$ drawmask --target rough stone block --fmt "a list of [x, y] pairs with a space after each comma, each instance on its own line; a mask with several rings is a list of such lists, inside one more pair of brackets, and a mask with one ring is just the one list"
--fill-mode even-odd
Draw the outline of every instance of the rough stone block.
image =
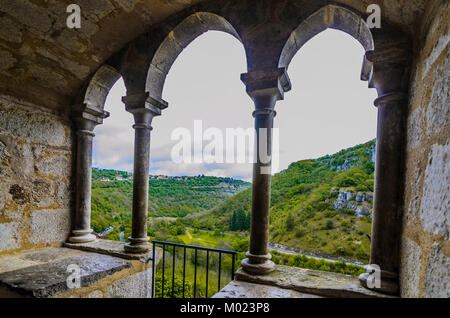
[[20, 247], [20, 243], [21, 241], [18, 229], [19, 224], [15, 222], [10, 222], [12, 223], [8, 223], [0, 224], [0, 251], [3, 250], [7, 250], [16, 249]]
[[434, 145], [429, 156], [428, 165], [425, 172], [425, 177], [423, 189], [423, 194], [421, 204], [421, 219], [424, 229], [429, 232], [435, 234], [443, 234], [448, 240], [450, 225], [450, 171], [449, 167], [450, 141], [445, 145]]
[[410, 115], [407, 121], [407, 150], [410, 151], [419, 145], [421, 141], [423, 134], [422, 126], [423, 116], [423, 107], [419, 107], [413, 111]]
[[69, 290], [67, 282], [68, 278], [73, 272], [68, 270], [69, 265], [77, 265], [80, 269], [80, 282], [81, 287], [87, 286], [107, 276], [126, 268], [130, 268], [130, 263], [114, 257], [93, 253], [84, 253], [84, 254], [53, 261], [8, 272], [0, 273], [0, 287], [13, 291], [25, 296], [38, 297], [48, 297]]
[[54, 177], [66, 177], [70, 176], [71, 170], [71, 161], [64, 155], [59, 154], [55, 154], [55, 155], [48, 158], [44, 157], [43, 159], [36, 162], [35, 164], [35, 168], [39, 173], [47, 175]]
[[129, 276], [113, 283], [112, 285], [108, 287], [108, 297], [113, 298], [151, 298], [152, 269], [149, 269], [131, 276]]
[[18, 106], [16, 102], [0, 97], [0, 131], [7, 133], [12, 136], [26, 139], [32, 142], [50, 146], [61, 147], [69, 147], [71, 144], [71, 136], [66, 133], [71, 131], [68, 125], [52, 114], [40, 111], [34, 111], [26, 110], [19, 106]]
[[152, 64], [164, 73], [167, 74], [178, 55], [180, 54], [183, 49], [174, 38], [169, 36], [168, 38], [167, 36], [158, 49], [152, 61]]
[[31, 232], [30, 241], [34, 243], [64, 242], [70, 234], [70, 211], [67, 209], [60, 209], [58, 210], [36, 210], [31, 212]]
[[88, 0], [78, 0], [77, 2], [80, 6], [83, 13], [87, 16], [95, 21], [98, 21], [103, 18], [114, 10], [114, 6], [107, 0], [98, 0], [94, 1]]
[[441, 251], [438, 244], [436, 242], [431, 249], [425, 282], [423, 294], [423, 297], [442, 298], [450, 298], [450, 258], [444, 255]]
[[135, 5], [140, 1], [138, 0], [115, 0], [115, 1], [123, 10], [127, 12], [131, 12], [134, 9]]
[[8, 51], [0, 50], [0, 71], [2, 70], [6, 70], [10, 68], [15, 64], [16, 60]]
[[21, 259], [29, 261], [37, 262], [41, 262], [45, 263], [62, 259], [77, 256], [85, 253], [80, 251], [64, 248], [55, 248], [51, 249], [42, 251], [36, 251], [31, 253], [25, 254], [21, 257]]
[[0, 273], [13, 271], [16, 270], [27, 267], [39, 264], [35, 262], [30, 260], [24, 260], [19, 258], [15, 256], [4, 256], [0, 258]]
[[420, 266], [421, 250], [419, 246], [413, 241], [407, 238], [402, 238], [401, 249], [400, 261], [402, 265], [400, 268], [400, 287], [402, 297], [419, 297], [420, 287]]
[[450, 116], [450, 94], [449, 90], [450, 82], [450, 54], [447, 58], [436, 70], [434, 78], [434, 82], [431, 99], [426, 113], [427, 123], [427, 134], [437, 133], [446, 125], [448, 125]]
[[20, 43], [22, 40], [22, 34], [20, 29], [18, 25], [14, 23], [11, 19], [8, 18], [3, 16], [0, 20], [0, 38], [6, 41]]
[[48, 13], [46, 9], [35, 4], [31, 1], [25, 0], [17, 0], [13, 1], [6, 1], [2, 3], [2, 11], [14, 17], [19, 21], [24, 24], [37, 30], [40, 32], [45, 32], [49, 31], [52, 25], [52, 17]]
[[96, 290], [92, 292], [86, 297], [89, 298], [104, 298], [104, 296], [103, 292], [99, 290]]

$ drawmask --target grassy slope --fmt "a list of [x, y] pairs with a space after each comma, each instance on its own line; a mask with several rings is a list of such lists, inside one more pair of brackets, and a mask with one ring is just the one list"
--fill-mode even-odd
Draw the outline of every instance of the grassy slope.
[[[272, 189], [270, 238], [272, 242], [276, 242], [286, 245], [333, 256], [340, 256], [364, 262], [368, 262], [370, 243], [367, 236], [371, 229], [371, 221], [369, 217], [358, 218], [353, 215], [353, 211], [335, 211], [331, 205], [338, 195], [334, 190], [346, 190], [364, 192], [370, 194], [373, 190], [374, 166], [371, 160], [375, 142], [371, 141], [367, 143], [343, 150], [336, 154], [313, 160], [306, 160], [293, 163], [285, 170], [274, 176], [272, 180]], [[251, 205], [251, 188], [229, 198], [219, 206], [197, 217], [201, 224], [206, 227], [229, 227], [232, 211], [242, 209], [248, 213]], [[345, 171], [337, 171], [337, 167], [344, 165], [354, 165]], [[332, 221], [332, 226], [327, 226], [327, 222]]]

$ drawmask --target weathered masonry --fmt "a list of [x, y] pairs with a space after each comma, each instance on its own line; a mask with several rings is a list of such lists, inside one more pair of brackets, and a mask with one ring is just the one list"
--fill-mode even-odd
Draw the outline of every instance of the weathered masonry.
[[[339, 296], [378, 296], [386, 294], [408, 297], [450, 297], [450, 145], [449, 54], [450, 2], [446, 0], [335, 0], [179, 0], [165, 1], [121, 0], [71, 1], [81, 6], [81, 29], [69, 29], [66, 25], [68, 1], [5, 0], [0, 3], [0, 295], [104, 297], [148, 296], [150, 246], [146, 235], [150, 139], [152, 119], [162, 115], [168, 104], [162, 97], [165, 78], [179, 53], [202, 33], [212, 30], [227, 32], [241, 41], [246, 53], [248, 71], [240, 76], [255, 107], [253, 114], [238, 114], [254, 117], [255, 127], [271, 129], [276, 115], [276, 104], [291, 88], [288, 74], [290, 61], [308, 40], [327, 28], [344, 31], [359, 41], [365, 50], [361, 76], [379, 94], [374, 103], [378, 110], [376, 176], [371, 256], [371, 263], [380, 265], [382, 284], [375, 292], [368, 290], [366, 274], [359, 278], [362, 286], [346, 289], [339, 284], [333, 287]], [[123, 99], [126, 109], [134, 118], [135, 144], [132, 235], [128, 245], [96, 240], [90, 228], [90, 202], [92, 147], [95, 129], [108, 115], [103, 106], [109, 90], [121, 76], [128, 90]], [[294, 277], [289, 268], [275, 266], [270, 260], [268, 241], [270, 194], [270, 175], [260, 173], [262, 168], [269, 170], [271, 166], [258, 161], [254, 166], [250, 249], [234, 282], [225, 289], [245, 290], [247, 284], [274, 285], [272, 271]], [[61, 285], [68, 264], [86, 264], [81, 288], [70, 290]], [[10, 288], [20, 276], [44, 280], [48, 271], [60, 273], [42, 286], [24, 285], [15, 291]], [[367, 7], [371, 2], [381, 7], [381, 28], [369, 28]], [[309, 293], [328, 296], [312, 285], [303, 288]], [[257, 145], [265, 143], [270, 150], [272, 141], [268, 138]]]

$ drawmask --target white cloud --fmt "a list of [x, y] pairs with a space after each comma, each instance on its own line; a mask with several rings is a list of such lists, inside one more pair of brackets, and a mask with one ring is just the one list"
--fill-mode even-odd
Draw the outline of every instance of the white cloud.
[[[364, 51], [358, 42], [343, 32], [328, 29], [310, 40], [293, 59], [288, 71], [293, 87], [292, 91], [285, 93], [285, 101], [279, 101], [276, 106], [277, 116], [274, 123], [280, 133], [280, 169], [285, 169], [290, 163], [303, 159], [314, 158], [376, 138], [376, 109], [372, 103], [376, 96], [375, 90], [367, 88], [367, 83], [358, 80]], [[165, 83], [163, 98], [169, 102], [169, 108], [163, 111], [163, 116], [154, 118], [151, 142], [151, 172], [155, 174], [178, 175], [198, 175], [237, 176], [250, 180], [252, 168], [250, 164], [175, 164], [170, 160], [172, 146], [177, 142], [169, 139], [174, 128], [183, 127], [193, 132], [194, 120], [203, 120], [203, 131], [210, 127], [219, 128], [225, 137], [225, 128], [252, 128], [254, 124], [252, 112], [255, 106], [245, 92], [245, 87], [240, 80], [240, 74], [246, 72], [245, 53], [241, 43], [230, 35], [218, 32], [208, 32], [197, 39], [184, 50], [174, 63]], [[111, 111], [111, 118], [106, 119], [104, 125], [97, 127], [94, 148], [94, 166], [132, 171], [134, 135], [132, 115], [125, 111], [120, 98], [126, 93], [123, 81], [119, 80], [108, 95], [106, 110]]]

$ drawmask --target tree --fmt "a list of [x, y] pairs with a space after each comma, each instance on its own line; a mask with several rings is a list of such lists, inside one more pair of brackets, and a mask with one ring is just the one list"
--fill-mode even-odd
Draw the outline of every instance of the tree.
[[328, 220], [326, 223], [326, 228], [330, 230], [331, 229], [333, 229], [334, 225], [333, 221], [332, 220]]
[[289, 213], [286, 219], [286, 229], [289, 231], [293, 230], [293, 229], [295, 225], [295, 219], [292, 213]]

